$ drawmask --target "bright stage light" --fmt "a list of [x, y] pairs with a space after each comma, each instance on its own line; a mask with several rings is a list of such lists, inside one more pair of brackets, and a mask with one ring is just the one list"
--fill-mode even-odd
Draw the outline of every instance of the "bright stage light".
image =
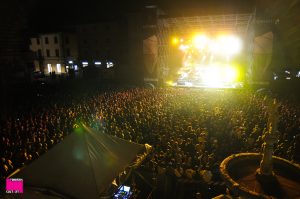
[[190, 47], [187, 45], [181, 44], [179, 47], [180, 50], [184, 52]]
[[206, 45], [209, 40], [208, 39], [205, 35], [196, 35], [193, 39], [193, 43], [196, 48], [200, 49], [204, 49]]
[[227, 67], [220, 65], [221, 66], [216, 65], [218, 66], [210, 66], [201, 72], [201, 77], [199, 78], [202, 78], [204, 84], [205, 84], [209, 87], [223, 87], [227, 84], [232, 83], [236, 81], [238, 76], [238, 71], [234, 68], [229, 66]]
[[236, 81], [237, 77], [237, 72], [234, 68], [226, 67], [224, 70], [224, 81], [227, 82], [232, 82]]
[[166, 81], [166, 84], [169, 86], [175, 86], [175, 83], [174, 82], [170, 80], [171, 81]]
[[229, 36], [222, 36], [217, 39], [218, 44], [219, 48], [219, 52], [226, 55], [232, 55], [236, 54], [240, 52], [242, 48], [242, 44], [241, 40], [237, 37], [231, 35]]
[[172, 39], [172, 43], [173, 45], [177, 45], [179, 43], [179, 39], [177, 37], [173, 37]]
[[219, 88], [230, 87], [238, 82], [239, 71], [236, 68], [234, 63], [235, 57], [242, 49], [242, 40], [234, 35], [224, 35], [218, 36], [212, 35], [212, 36], [201, 34], [197, 34], [190, 38], [183, 39], [176, 37], [172, 38], [172, 44], [181, 51], [183, 55], [182, 64], [182, 68], [176, 73], [179, 75], [177, 80], [181, 86], [184, 82], [184, 86], [195, 86], [200, 85], [210, 87]]

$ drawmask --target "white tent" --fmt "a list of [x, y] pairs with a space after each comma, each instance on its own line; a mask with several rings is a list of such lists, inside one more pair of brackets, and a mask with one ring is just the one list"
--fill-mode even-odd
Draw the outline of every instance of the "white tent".
[[43, 193], [54, 193], [59, 194], [65, 198], [71, 198], [90, 199], [99, 198], [101, 194], [106, 190], [116, 176], [136, 160], [139, 155], [144, 154], [145, 149], [144, 145], [137, 144], [96, 131], [82, 126], [73, 133], [65, 138], [65, 140], [58, 144], [38, 159], [11, 177], [14, 178], [22, 178], [24, 183], [24, 193], [21, 198], [56, 198], [57, 197], [44, 195], [41, 197], [41, 191], [37, 192], [38, 189], [43, 190]]

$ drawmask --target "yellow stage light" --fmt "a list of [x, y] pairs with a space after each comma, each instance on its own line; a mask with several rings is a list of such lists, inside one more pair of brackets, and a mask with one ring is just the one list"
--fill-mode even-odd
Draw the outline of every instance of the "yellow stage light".
[[165, 82], [167, 83], [166, 84], [169, 86], [174, 86], [174, 82], [170, 80]]
[[173, 37], [172, 39], [172, 43], [173, 45], [177, 45], [179, 43], [179, 39], [177, 37]]

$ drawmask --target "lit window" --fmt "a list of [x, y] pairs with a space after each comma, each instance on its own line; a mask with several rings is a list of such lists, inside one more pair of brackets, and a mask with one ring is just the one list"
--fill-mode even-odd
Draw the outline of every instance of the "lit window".
[[69, 60], [71, 61], [68, 61], [69, 64], [73, 64], [73, 61]]
[[60, 73], [61, 73], [61, 64], [59, 64], [55, 65], [57, 66], [57, 72]]
[[95, 65], [101, 65], [101, 62], [95, 62]]
[[77, 71], [78, 70], [78, 66], [76, 65], [74, 65], [74, 70]]
[[84, 67], [88, 66], [88, 62], [84, 61], [86, 62], [82, 62], [82, 66]]
[[107, 67], [108, 68], [112, 68], [114, 66], [113, 62], [109, 61], [106, 63]]
[[48, 72], [48, 73], [52, 72], [52, 69], [51, 64], [47, 64]]

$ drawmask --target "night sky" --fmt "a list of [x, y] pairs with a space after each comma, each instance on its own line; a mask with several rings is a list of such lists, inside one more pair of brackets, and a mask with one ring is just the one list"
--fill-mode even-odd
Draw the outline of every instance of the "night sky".
[[101, 21], [113, 20], [124, 16], [125, 13], [129, 12], [133, 12], [138, 10], [147, 4], [155, 4], [164, 10], [170, 10], [168, 13], [178, 15], [183, 15], [200, 13], [205, 14], [212, 12], [238, 12], [238, 10], [252, 9], [255, 1], [251, 0], [243, 1], [245, 0], [212, 0], [208, 1], [200, 0], [125, 0], [74, 0], [76, 1], [68, 0], [51, 0], [47, 1], [36, 1], [31, 8], [30, 17], [30, 21], [29, 19], [31, 30], [40, 31], [57, 28], [62, 25], [73, 25], [83, 23], [89, 23]]

